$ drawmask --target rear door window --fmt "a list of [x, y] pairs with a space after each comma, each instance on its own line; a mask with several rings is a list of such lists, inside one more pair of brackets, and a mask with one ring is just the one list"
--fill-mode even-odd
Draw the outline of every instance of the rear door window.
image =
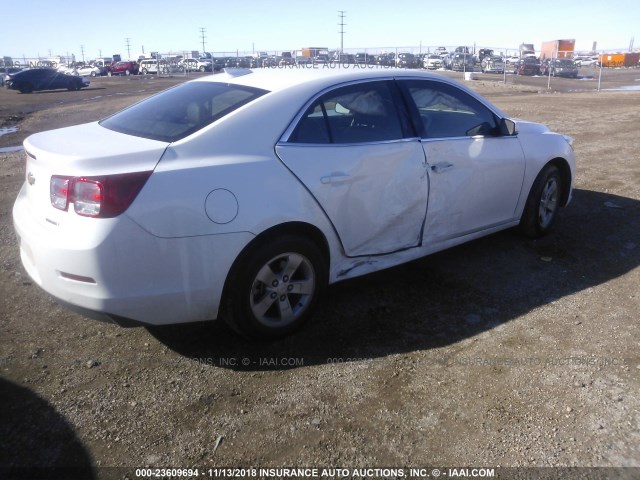
[[294, 143], [332, 144], [344, 144], [389, 141], [403, 138], [403, 127], [397, 106], [400, 103], [394, 95], [392, 82], [384, 81], [375, 81], [345, 86], [325, 94], [308, 108], [299, 121], [289, 140]]

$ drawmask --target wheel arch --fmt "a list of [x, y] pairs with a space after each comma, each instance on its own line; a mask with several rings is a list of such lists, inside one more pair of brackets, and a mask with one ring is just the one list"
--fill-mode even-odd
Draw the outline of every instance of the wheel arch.
[[568, 204], [572, 181], [572, 176], [571, 169], [566, 159], [560, 157], [556, 157], [547, 163], [547, 165], [553, 165], [557, 167], [560, 172], [561, 178], [562, 179], [561, 206], [564, 207]]
[[306, 222], [293, 221], [273, 226], [262, 232], [254, 238], [243, 248], [234, 261], [225, 280], [225, 284], [223, 288], [221, 305], [224, 305], [224, 300], [227, 296], [229, 286], [233, 283], [234, 272], [250, 252], [271, 239], [280, 236], [287, 235], [304, 237], [312, 241], [319, 249], [325, 261], [328, 270], [330, 263], [330, 249], [328, 240], [319, 228]]

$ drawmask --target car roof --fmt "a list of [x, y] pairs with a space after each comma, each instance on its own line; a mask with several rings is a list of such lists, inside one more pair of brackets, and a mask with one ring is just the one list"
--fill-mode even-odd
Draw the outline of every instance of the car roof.
[[228, 83], [263, 89], [274, 92], [287, 89], [298, 85], [309, 84], [319, 90], [339, 83], [369, 79], [384, 78], [421, 78], [438, 80], [459, 85], [457, 82], [452, 82], [446, 77], [433, 73], [416, 70], [410, 70], [390, 67], [374, 66], [365, 67], [353, 65], [328, 64], [309, 67], [294, 67], [250, 69], [236, 68], [225, 69], [224, 73], [204, 77], [195, 81], [207, 81]]
[[296, 67], [256, 68], [258, 69], [239, 68], [225, 69], [224, 73], [212, 75], [193, 80], [191, 82], [208, 82], [251, 87], [268, 91], [270, 93], [255, 101], [260, 102], [268, 97], [277, 97], [291, 105], [296, 104], [299, 109], [298, 101], [290, 101], [294, 99], [304, 102], [318, 93], [342, 84], [361, 81], [399, 79], [419, 79], [432, 80], [451, 85], [466, 92], [494, 111], [499, 116], [506, 117], [505, 113], [485, 98], [463, 84], [457, 81], [436, 73], [412, 69], [403, 69], [394, 67], [329, 64], [328, 66]]

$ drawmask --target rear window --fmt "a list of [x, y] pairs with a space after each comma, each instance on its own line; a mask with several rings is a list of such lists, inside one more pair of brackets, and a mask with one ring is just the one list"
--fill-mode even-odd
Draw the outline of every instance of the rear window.
[[122, 133], [145, 138], [167, 142], [175, 142], [199, 130], [268, 92], [264, 90], [242, 86], [219, 83], [198, 82], [182, 84], [153, 96], [99, 122], [101, 126]]

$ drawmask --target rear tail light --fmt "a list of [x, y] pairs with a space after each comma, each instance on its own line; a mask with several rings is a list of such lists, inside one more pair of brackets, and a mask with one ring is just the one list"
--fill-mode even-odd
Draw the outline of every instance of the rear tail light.
[[52, 176], [50, 183], [50, 194], [52, 206], [61, 210], [67, 211], [71, 202], [74, 206], [74, 210], [78, 215], [99, 218], [110, 218], [121, 214], [129, 207], [144, 185], [152, 172], [141, 172], [91, 177], [80, 177]]

